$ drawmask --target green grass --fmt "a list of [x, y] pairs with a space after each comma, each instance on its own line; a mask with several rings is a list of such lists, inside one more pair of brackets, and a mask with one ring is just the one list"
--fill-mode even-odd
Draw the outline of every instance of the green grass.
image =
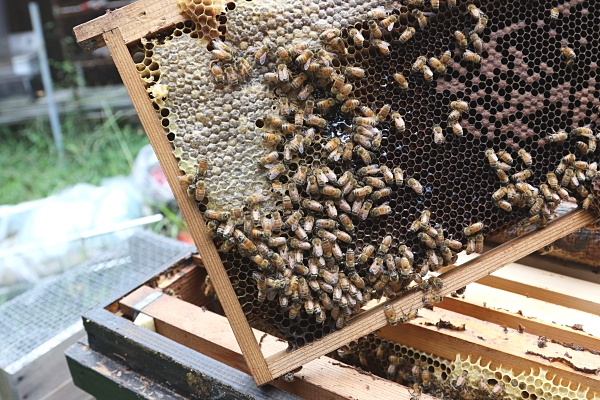
[[112, 114], [109, 110], [105, 110], [108, 117], [105, 121], [90, 121], [74, 116], [61, 116], [65, 157], [64, 163], [61, 165], [53, 140], [50, 125], [47, 119], [41, 119], [25, 126], [17, 127], [0, 126], [0, 204], [15, 204], [48, 196], [72, 185], [82, 182], [98, 185], [103, 178], [129, 174], [134, 159], [138, 152], [148, 141], [140, 125], [120, 122], [118, 116]]

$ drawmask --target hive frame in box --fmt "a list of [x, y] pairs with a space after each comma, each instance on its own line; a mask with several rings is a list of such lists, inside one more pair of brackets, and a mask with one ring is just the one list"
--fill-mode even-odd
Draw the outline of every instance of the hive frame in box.
[[[186, 19], [175, 0], [141, 0], [74, 28], [77, 41], [84, 49], [91, 51], [106, 44], [115, 63], [183, 214], [228, 319], [253, 377], [258, 385], [262, 385], [375, 330], [381, 329], [388, 323], [383, 311], [384, 304], [392, 305], [397, 314], [422, 306], [422, 293], [413, 289], [394, 299], [381, 304], [351, 319], [345, 327], [299, 349], [288, 352], [284, 351], [265, 358], [239, 303], [213, 241], [207, 234], [204, 221], [194, 201], [189, 199], [177, 179], [180, 172], [171, 146], [135, 66], [127, 46], [147, 36], [169, 28]], [[503, 266], [515, 261], [565, 236], [594, 222], [595, 217], [583, 210], [577, 210], [550, 223], [545, 229], [531, 233], [500, 246], [471, 261], [443, 274], [444, 287], [439, 294], [444, 296], [495, 271]], [[213, 5], [224, 7], [223, 1], [215, 1]]]

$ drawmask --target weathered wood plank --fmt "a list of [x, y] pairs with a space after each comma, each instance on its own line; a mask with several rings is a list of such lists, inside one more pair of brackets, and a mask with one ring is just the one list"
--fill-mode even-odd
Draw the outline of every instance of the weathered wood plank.
[[[144, 308], [143, 312], [154, 318], [158, 333], [242, 371], [248, 372], [248, 368], [241, 355], [241, 351], [233, 336], [229, 322], [222, 316], [206, 311], [173, 297], [163, 296]], [[382, 398], [410, 399], [407, 388], [389, 381], [360, 374], [353, 369], [340, 367], [336, 361], [323, 356], [303, 366], [302, 370], [296, 374], [296, 379], [292, 384], [277, 380], [270, 384], [306, 399], [359, 399]], [[260, 343], [265, 355], [275, 354], [288, 346], [271, 335], [266, 335], [255, 329], [253, 334]], [[152, 288], [142, 287], [121, 300], [121, 310], [126, 315], [132, 315], [132, 306], [153, 292]], [[432, 397], [422, 395], [420, 399], [428, 399]]]
[[[530, 233], [499, 246], [472, 260], [443, 274], [444, 288], [437, 294], [446, 295], [497, 270], [503, 266], [519, 259], [551, 243], [557, 239], [593, 222], [595, 218], [589, 213], [579, 209], [549, 223], [547, 227], [542, 230]], [[294, 352], [281, 352], [268, 358], [267, 361], [273, 377], [277, 377], [321, 355], [326, 354], [347, 343], [387, 325], [387, 320], [382, 310], [383, 305], [367, 311], [352, 319], [344, 329], [335, 332]], [[422, 291], [412, 290], [384, 304], [391, 304], [398, 315], [404, 311], [422, 307]]]
[[[106, 45], [103, 34], [116, 28], [120, 30], [126, 45], [135, 42], [141, 38], [169, 28], [178, 23], [187, 20], [186, 16], [182, 14], [176, 0], [139, 0], [131, 4], [113, 11], [109, 11], [104, 15], [81, 25], [76, 26], [73, 30], [76, 40], [83, 49], [87, 51], [95, 50]], [[214, 1], [216, 7], [223, 7], [220, 1]]]
[[538, 299], [593, 314], [600, 315], [600, 298], [599, 285], [569, 277], [539, 270], [535, 268], [516, 264], [511, 264], [489, 276], [480, 279], [477, 283]]
[[250, 376], [149, 330], [135, 325], [126, 319], [115, 315], [101, 308], [96, 308], [83, 315], [84, 324], [88, 337], [90, 348], [138, 373], [150, 381], [159, 382], [165, 387], [186, 398], [197, 398], [206, 399], [217, 398], [272, 399], [291, 400], [297, 398], [270, 385], [258, 387]]
[[600, 351], [600, 339], [585, 333], [574, 330], [568, 327], [559, 325], [534, 318], [530, 318], [514, 313], [509, 312], [505, 310], [480, 306], [463, 300], [447, 297], [444, 302], [439, 304], [439, 307], [447, 310], [466, 315], [513, 329], [518, 329], [519, 325], [525, 327], [525, 331], [536, 336], [546, 336], [549, 340], [552, 339], [567, 343], [573, 343], [576, 345]]
[[117, 28], [103, 34], [103, 36], [122, 79], [126, 87], [167, 179], [189, 229], [200, 253], [205, 267], [219, 296], [220, 303], [232, 324], [235, 328], [234, 332], [254, 377], [259, 384], [263, 384], [273, 379], [266, 362], [255, 339], [224, 268], [216, 248], [211, 238], [207, 235], [205, 223], [194, 201], [188, 198], [183, 188], [178, 182], [179, 169], [176, 159], [172, 154], [172, 147], [165, 134], [164, 130], [148, 96], [119, 29]]
[[[510, 328], [506, 334], [500, 326], [446, 310], [437, 309], [433, 311], [424, 309], [420, 311], [421, 317], [406, 324], [393, 327], [389, 325], [380, 330], [377, 335], [382, 338], [404, 344], [449, 360], [454, 360], [458, 353], [465, 357], [470, 354], [473, 361], [481, 357], [484, 365], [490, 360], [494, 367], [502, 366], [511, 369], [517, 374], [524, 371], [529, 372], [532, 367], [541, 366], [559, 379], [563, 378], [567, 381], [578, 383], [591, 388], [592, 391], [600, 392], [600, 376], [578, 372], [566, 365], [556, 362], [551, 363], [537, 356], [525, 354], [528, 350], [548, 356], [557, 357], [564, 357], [565, 350], [569, 352], [571, 361], [578, 367], [596, 369], [600, 364], [600, 356], [585, 352], [574, 351], [559, 345], [548, 342], [546, 347], [540, 349], [537, 345], [538, 336], [526, 333], [520, 333]], [[466, 331], [439, 330], [434, 326], [425, 326], [425, 323], [435, 324], [441, 319], [456, 325], [466, 324]]]

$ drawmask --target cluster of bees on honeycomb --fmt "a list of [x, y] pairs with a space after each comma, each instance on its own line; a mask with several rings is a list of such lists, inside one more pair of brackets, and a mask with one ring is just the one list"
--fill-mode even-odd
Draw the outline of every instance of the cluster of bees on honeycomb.
[[545, 370], [533, 371], [525, 371], [518, 374], [501, 366], [492, 366], [490, 362], [482, 364], [481, 360], [473, 361], [470, 356], [463, 360], [459, 354], [454, 361], [444, 359], [428, 353], [371, 334], [349, 344], [338, 350], [330, 356], [361, 369], [409, 387], [412, 398], [417, 399], [423, 393], [443, 399], [463, 400], [508, 399], [534, 399], [571, 400], [588, 398], [589, 388], [578, 387], [574, 389], [566, 382], [555, 383]]
[[[241, 305], [249, 320], [272, 328], [297, 348], [340, 328], [369, 300], [393, 297], [415, 285], [423, 291], [423, 305], [430, 307], [443, 298], [437, 294], [444, 281], [429, 273], [454, 263], [459, 252], [482, 252], [485, 238], [513, 225], [543, 227], [560, 201], [577, 200], [585, 209], [596, 203], [591, 184], [597, 175], [596, 148], [600, 81], [596, 82], [598, 5], [584, 0], [541, 2], [470, 0], [403, 0], [383, 5], [378, 0], [279, 2], [275, 0], [227, 3], [225, 11], [216, 12], [211, 0], [179, 1], [191, 20], [177, 27], [172, 34], [143, 42], [144, 60], [137, 64], [184, 173], [179, 180], [205, 217], [208, 234], [214, 239]], [[397, 316], [389, 306], [384, 311], [391, 324], [410, 321], [416, 310]], [[227, 193], [216, 190], [221, 182], [232, 182], [236, 174], [250, 176], [244, 185], [231, 183]], [[243, 167], [227, 175], [227, 162], [235, 168], [242, 153]], [[198, 99], [204, 99], [207, 110], [189, 108]], [[230, 130], [219, 137], [219, 126]]]

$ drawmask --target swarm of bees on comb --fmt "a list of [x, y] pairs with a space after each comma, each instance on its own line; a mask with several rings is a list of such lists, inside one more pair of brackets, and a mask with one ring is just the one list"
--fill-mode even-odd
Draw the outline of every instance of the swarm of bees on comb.
[[[558, 204], [565, 199], [577, 200], [584, 208], [595, 204], [590, 182], [596, 177], [597, 164], [595, 160], [600, 82], [595, 82], [598, 39], [590, 36], [584, 44], [567, 35], [575, 24], [595, 25], [599, 17], [599, 7], [585, 1], [551, 3], [508, 1], [436, 1], [406, 0], [383, 5], [376, 1], [303, 1], [288, 3], [273, 1], [229, 2], [207, 34], [201, 14], [188, 12], [191, 19], [169, 35], [143, 42], [137, 50], [146, 57], [138, 66], [184, 172], [180, 180], [203, 213], [246, 316], [278, 331], [294, 349], [338, 329], [370, 299], [390, 298], [415, 285], [424, 291], [423, 304], [430, 307], [443, 298], [436, 293], [444, 283], [429, 273], [454, 262], [459, 251], [482, 252], [485, 237], [514, 225], [543, 227]], [[410, 321], [409, 316], [384, 311], [391, 323]], [[183, 11], [192, 9], [181, 0]]]

